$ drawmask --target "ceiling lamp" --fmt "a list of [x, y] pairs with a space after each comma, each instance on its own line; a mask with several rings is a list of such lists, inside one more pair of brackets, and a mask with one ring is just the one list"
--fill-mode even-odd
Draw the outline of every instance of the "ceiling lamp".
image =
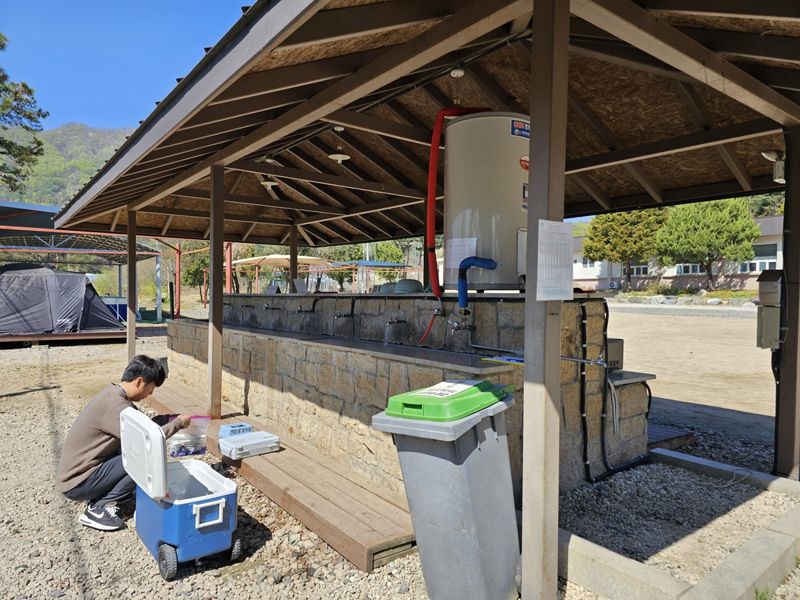
[[452, 78], [458, 79], [462, 78], [465, 74], [465, 72], [463, 68], [457, 67], [452, 69], [451, 69], [449, 73]]
[[767, 150], [760, 153], [765, 159], [773, 163], [773, 181], [780, 184], [786, 184], [785, 173], [785, 156], [782, 150]]

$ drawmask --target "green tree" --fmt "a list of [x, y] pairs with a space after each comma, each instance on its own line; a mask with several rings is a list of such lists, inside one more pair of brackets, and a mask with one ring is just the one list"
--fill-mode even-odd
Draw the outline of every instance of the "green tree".
[[[19, 190], [28, 176], [37, 159], [43, 152], [43, 143], [33, 134], [42, 130], [41, 121], [48, 113], [39, 108], [34, 97], [34, 92], [26, 83], [11, 81], [6, 71], [0, 68], [0, 182], [13, 191]], [[26, 132], [26, 140], [19, 141], [10, 137], [7, 133], [10, 128], [18, 128]], [[0, 51], [4, 50], [7, 44], [7, 38], [0, 32]]]
[[[199, 287], [201, 301], [203, 292], [202, 288], [203, 278], [203, 271], [209, 267], [210, 263], [209, 256], [209, 251], [190, 254], [182, 257], [182, 277], [183, 283], [192, 287]], [[209, 243], [200, 241], [185, 241], [182, 246], [182, 251], [186, 252], [197, 249], [207, 247]]]
[[781, 192], [762, 194], [751, 196], [747, 199], [751, 212], [754, 217], [771, 216], [780, 215], [784, 214], [784, 194]]
[[[363, 249], [360, 244], [320, 248], [316, 250], [319, 257], [331, 262], [346, 263], [350, 263], [364, 259]], [[338, 283], [342, 291], [345, 283], [351, 283], [353, 278], [353, 272], [351, 269], [332, 270], [327, 274]]]
[[[377, 243], [375, 253], [377, 261], [384, 262], [404, 263], [404, 258], [403, 251], [397, 243], [393, 241], [385, 241]], [[398, 278], [399, 272], [395, 270], [387, 271], [381, 273], [382, 277], [388, 281], [393, 282]]]
[[645, 261], [654, 255], [656, 234], [666, 221], [666, 211], [662, 208], [600, 215], [591, 221], [584, 240], [584, 256], [591, 260], [607, 260], [624, 265], [625, 276], [624, 289], [629, 289], [631, 281], [631, 266], [634, 262]]
[[659, 231], [656, 242], [656, 249], [662, 264], [671, 265], [684, 262], [701, 264], [705, 267], [707, 275], [707, 289], [714, 287], [715, 276], [712, 269], [723, 260], [744, 261], [751, 259], [754, 254], [752, 243], [759, 237], [760, 231], [751, 213], [748, 201], [742, 198], [685, 205], [671, 208], [666, 226]]

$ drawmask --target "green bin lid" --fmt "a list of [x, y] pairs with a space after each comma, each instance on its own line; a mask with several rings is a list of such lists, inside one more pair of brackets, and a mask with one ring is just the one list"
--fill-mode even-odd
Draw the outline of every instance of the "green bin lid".
[[466, 417], [487, 407], [504, 398], [507, 393], [513, 391], [513, 386], [496, 385], [486, 380], [448, 380], [427, 388], [420, 389], [389, 397], [385, 414], [394, 417], [440, 422], [457, 420]]

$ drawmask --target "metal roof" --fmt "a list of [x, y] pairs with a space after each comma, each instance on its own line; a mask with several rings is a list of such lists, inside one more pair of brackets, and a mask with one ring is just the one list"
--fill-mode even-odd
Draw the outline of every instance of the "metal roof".
[[[420, 235], [431, 125], [438, 110], [454, 103], [525, 113], [530, 99], [530, 0], [387, 0], [260, 0], [174, 89], [57, 218], [60, 227], [126, 232], [126, 210], [136, 210], [139, 235], [202, 239], [209, 235], [209, 170], [212, 163], [226, 166], [225, 238], [232, 241], [285, 244], [291, 224], [298, 226], [303, 245], [324, 245]], [[566, 217], [780, 190], [760, 151], [783, 148], [782, 127], [800, 124], [800, 7], [792, 2], [751, 3], [691, 0], [642, 0], [609, 4], [598, 0], [579, 0], [571, 9]], [[328, 157], [338, 152], [352, 157], [339, 165]], [[455, 66], [466, 73], [461, 79], [449, 76]]]
[[[11, 261], [22, 255], [28, 260], [35, 254], [47, 262], [53, 262], [54, 255], [74, 260], [77, 255], [93, 255], [99, 257], [97, 261], [113, 264], [127, 264], [127, 241], [124, 236], [82, 232], [55, 231], [52, 217], [59, 211], [56, 207], [15, 202], [0, 201], [0, 255], [8, 256]], [[138, 241], [137, 246], [137, 260], [149, 259], [160, 251]]]

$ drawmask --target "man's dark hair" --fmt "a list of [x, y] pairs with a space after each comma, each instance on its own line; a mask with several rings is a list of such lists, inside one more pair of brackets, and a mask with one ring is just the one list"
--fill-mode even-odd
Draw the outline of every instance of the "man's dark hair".
[[145, 355], [137, 355], [130, 362], [123, 373], [121, 380], [124, 382], [130, 382], [142, 376], [145, 383], [155, 383], [157, 387], [161, 386], [166, 378], [166, 374], [161, 362]]

